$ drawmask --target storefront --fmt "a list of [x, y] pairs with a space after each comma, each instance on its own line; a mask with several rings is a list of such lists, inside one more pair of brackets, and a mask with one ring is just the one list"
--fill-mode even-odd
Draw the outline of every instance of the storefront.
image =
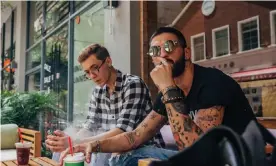
[[276, 117], [276, 110], [275, 112], [276, 105], [275, 100], [276, 102], [276, 67], [272, 67], [263, 69], [256, 70], [252, 70], [241, 72], [237, 72], [230, 75], [239, 83], [245, 94], [254, 112], [257, 117]]
[[97, 1], [28, 1], [27, 6], [28, 17], [27, 18], [27, 37], [26, 42], [27, 46], [26, 55], [26, 62], [25, 87], [26, 91], [40, 91], [53, 92], [59, 96], [58, 104], [61, 109], [64, 110], [64, 114], [59, 114], [59, 121], [67, 121], [72, 122], [74, 116], [74, 122], [80, 124], [79, 120], [85, 120], [90, 96], [90, 92], [93, 88], [91, 81], [86, 80], [77, 61], [78, 54], [83, 48], [92, 43], [104, 43], [104, 9], [103, 2]]

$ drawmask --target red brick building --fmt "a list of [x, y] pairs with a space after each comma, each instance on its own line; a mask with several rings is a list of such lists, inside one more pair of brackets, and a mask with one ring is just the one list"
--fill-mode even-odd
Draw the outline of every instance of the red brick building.
[[[276, 2], [261, 2], [215, 1], [206, 1], [204, 2], [198, 1], [177, 4], [181, 2], [169, 2], [175, 4], [176, 8], [171, 10], [182, 14], [176, 15], [167, 24], [173, 23], [185, 35], [188, 45], [191, 49], [193, 62], [203, 66], [217, 68], [230, 75], [237, 80], [243, 89], [253, 109], [257, 116], [272, 117], [276, 117], [276, 23]], [[155, 28], [163, 24], [160, 21], [162, 7], [160, 7], [160, 2], [141, 2], [141, 35], [142, 69], [143, 77], [149, 84], [154, 94], [156, 91], [148, 74], [152, 67], [153, 67], [149, 58], [145, 56], [148, 48], [148, 39]], [[168, 11], [167, 17], [173, 17]], [[166, 3], [163, 7], [166, 9]], [[182, 4], [181, 11], [179, 8]]]

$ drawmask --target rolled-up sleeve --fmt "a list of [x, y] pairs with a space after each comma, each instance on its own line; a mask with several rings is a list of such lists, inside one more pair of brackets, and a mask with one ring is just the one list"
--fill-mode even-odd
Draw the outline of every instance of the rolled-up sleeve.
[[128, 132], [134, 130], [137, 126], [139, 122], [143, 117], [143, 113], [145, 113], [145, 110], [148, 109], [149, 105], [152, 104], [150, 98], [149, 91], [146, 86], [142, 81], [137, 79], [138, 80], [133, 80], [128, 83], [124, 88], [124, 97], [122, 105], [122, 110], [120, 110], [119, 116], [116, 127]]

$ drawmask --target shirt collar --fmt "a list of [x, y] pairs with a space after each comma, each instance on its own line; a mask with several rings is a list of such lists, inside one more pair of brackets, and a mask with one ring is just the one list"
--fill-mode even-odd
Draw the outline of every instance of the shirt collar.
[[[115, 92], [117, 92], [121, 91], [123, 83], [122, 84], [123, 80], [123, 75], [121, 71], [117, 69], [116, 70], [116, 74], [117, 78], [116, 76], [115, 88]], [[106, 84], [103, 88], [104, 91], [108, 91], [108, 88]]]

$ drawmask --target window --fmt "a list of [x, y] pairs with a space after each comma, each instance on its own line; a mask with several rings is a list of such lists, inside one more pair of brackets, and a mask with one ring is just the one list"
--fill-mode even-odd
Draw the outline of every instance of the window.
[[79, 22], [74, 21], [74, 92], [73, 96], [74, 100], [74, 107], [73, 111], [74, 115], [74, 119], [79, 124], [83, 123], [85, 118], [87, 114], [87, 110], [91, 96], [93, 90], [96, 85], [85, 77], [79, 62], [77, 61], [80, 51], [84, 48], [93, 43], [97, 43], [104, 44], [105, 34], [105, 12], [102, 7], [103, 3], [102, 2], [97, 4], [92, 8], [91, 8], [85, 12], [78, 16], [81, 21]]
[[52, 30], [59, 24], [67, 18], [68, 18], [69, 14], [69, 1], [47, 1], [46, 6], [46, 30], [48, 34], [51, 30]]
[[29, 24], [28, 28], [29, 26], [28, 32], [29, 30], [29, 46], [30, 46], [37, 42], [42, 37], [41, 33], [41, 29], [43, 25], [43, 15], [42, 17], [43, 10], [43, 6], [44, 2], [40, 1], [31, 1], [30, 4], [29, 12], [31, 13], [29, 17], [30, 17]]
[[213, 48], [213, 55], [214, 57], [218, 57], [231, 54], [230, 53], [230, 44], [229, 25], [225, 26], [218, 28], [212, 30]]
[[197, 35], [191, 36], [192, 53], [193, 61], [198, 61], [207, 59], [205, 57], [206, 50], [205, 52], [205, 33], [202, 33]]
[[276, 10], [274, 10], [270, 12], [270, 20], [271, 34], [271, 44], [274, 45], [276, 44]]
[[239, 50], [240, 52], [255, 49], [260, 47], [259, 27], [259, 18], [260, 17], [257, 16], [244, 20], [238, 22], [238, 27], [239, 45]]

